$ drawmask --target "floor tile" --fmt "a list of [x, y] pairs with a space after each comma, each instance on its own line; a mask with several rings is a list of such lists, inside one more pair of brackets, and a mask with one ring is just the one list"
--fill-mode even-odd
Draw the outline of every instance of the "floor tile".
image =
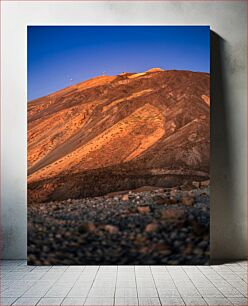
[[70, 297], [87, 297], [88, 294], [90, 290], [91, 286], [89, 285], [80, 284], [80, 285], [73, 286], [71, 290], [69, 292], [67, 296]]
[[228, 299], [233, 305], [246, 306], [248, 305], [248, 301], [247, 298], [228, 298]]
[[138, 297], [157, 297], [158, 295], [158, 293], [155, 287], [147, 288], [149, 287], [145, 288], [147, 287], [139, 287], [137, 288], [138, 290]]
[[43, 305], [81, 305], [113, 305], [115, 296], [115, 304], [119, 306], [130, 305], [148, 305], [159, 306], [160, 302], [164, 305], [207, 305], [246, 305], [247, 285], [246, 264], [238, 263], [229, 265], [201, 266], [89, 266], [27, 266], [25, 261], [3, 261], [1, 277], [2, 293], [2, 305], [9, 305], [13, 304], [18, 305], [36, 304]]
[[135, 287], [136, 285], [135, 279], [130, 280], [126, 279], [117, 279], [116, 286], [117, 287]]
[[69, 266], [67, 270], [65, 271], [68, 272], [82, 272], [85, 268], [85, 266], [81, 266], [77, 265], [75, 266]]
[[122, 272], [134, 272], [135, 268], [134, 270], [134, 266], [118, 266], [118, 274]]
[[46, 306], [50, 305], [49, 306], [53, 305], [57, 306], [61, 304], [63, 300], [63, 298], [42, 298], [37, 305], [42, 305]]
[[116, 283], [114, 279], [112, 281], [112, 279], [110, 280], [95, 280], [93, 286], [94, 288], [101, 287], [115, 287], [115, 283]]
[[184, 301], [180, 298], [176, 297], [177, 298], [164, 297], [160, 298], [160, 299], [162, 306], [167, 306], [178, 305], [182, 306], [180, 305], [185, 305]]
[[160, 297], [180, 297], [180, 295], [177, 289], [175, 288], [176, 289], [162, 288], [157, 288], [159, 296]]
[[62, 266], [57, 265], [56, 266], [52, 266], [50, 270], [48, 271], [51, 272], [63, 272], [67, 270], [69, 266], [60, 265]]
[[67, 286], [62, 286], [54, 285], [53, 287], [49, 289], [47, 293], [46, 292], [45, 297], [54, 297], [52, 298], [61, 297], [65, 297], [67, 295], [71, 288], [71, 286], [65, 285]]
[[62, 303], [61, 305], [64, 305], [73, 306], [71, 305], [75, 306], [73, 305], [83, 306], [85, 302], [86, 298], [65, 298]]
[[114, 297], [115, 288], [113, 287], [104, 287], [100, 288], [92, 288], [89, 293], [88, 297], [98, 297], [102, 298], [103, 297], [107, 297], [109, 298]]
[[186, 305], [199, 306], [207, 305], [204, 299], [200, 297], [201, 298], [197, 297], [183, 297], [183, 299]]
[[122, 306], [129, 306], [127, 305], [133, 306], [138, 305], [138, 298], [133, 297], [133, 298], [117, 297], [115, 299], [115, 305]]
[[222, 297], [224, 298], [204, 298], [208, 305], [211, 306], [217, 306], [217, 305], [219, 306], [224, 305], [222, 306], [232, 305], [230, 301], [226, 298]]
[[160, 306], [161, 304], [159, 298], [145, 297], [147, 298], [138, 298], [139, 304], [139, 306]]
[[114, 298], [87, 298], [84, 305], [91, 306], [109, 306], [114, 305]]
[[50, 282], [41, 281], [43, 282], [38, 282], [23, 294], [24, 297], [43, 297], [45, 295], [52, 285]]
[[116, 288], [115, 295], [115, 297], [121, 297], [130, 298], [137, 297], [137, 289], [135, 288], [127, 288], [123, 287], [125, 288], [119, 287], [121, 288]]
[[207, 287], [201, 288], [199, 287], [197, 288], [201, 296], [205, 297], [214, 298], [222, 298], [223, 296], [223, 295], [220, 291], [215, 288], [209, 287], [211, 288]]
[[178, 290], [181, 296], [184, 297], [201, 297], [201, 295], [195, 288], [189, 289], [179, 289], [178, 287]]
[[230, 285], [227, 285], [229, 286], [223, 288], [218, 286], [219, 291], [226, 297], [243, 297], [242, 293], [238, 291], [238, 290], [234, 288]]
[[2, 305], [0, 306], [5, 306], [12, 305], [12, 303], [14, 303], [17, 298], [15, 297], [10, 298], [12, 297], [1, 297], [1, 301]]
[[29, 297], [22, 298], [22, 297], [18, 299], [12, 304], [15, 305], [22, 305], [27, 306], [36, 305], [40, 299], [41, 298], [27, 298]]
[[171, 289], [176, 288], [176, 287], [173, 281], [159, 280], [157, 280], [159, 281], [155, 280], [155, 284], [157, 288], [169, 288]]
[[26, 289], [20, 288], [21, 289], [15, 288], [11, 288], [4, 290], [1, 294], [2, 297], [19, 297], [23, 295], [27, 289], [26, 287]]
[[34, 267], [33, 272], [46, 272], [50, 270], [52, 266], [35, 266], [35, 269]]

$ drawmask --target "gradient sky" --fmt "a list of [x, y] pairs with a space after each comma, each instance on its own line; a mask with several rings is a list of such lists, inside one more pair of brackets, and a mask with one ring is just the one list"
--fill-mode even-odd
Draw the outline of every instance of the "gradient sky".
[[142, 72], [154, 67], [159, 67], [165, 69], [190, 70], [194, 71], [209, 72], [210, 66], [210, 30], [208, 26], [28, 26], [28, 101], [48, 94], [75, 83], [80, 82], [104, 73], [108, 75], [114, 75], [124, 72]]

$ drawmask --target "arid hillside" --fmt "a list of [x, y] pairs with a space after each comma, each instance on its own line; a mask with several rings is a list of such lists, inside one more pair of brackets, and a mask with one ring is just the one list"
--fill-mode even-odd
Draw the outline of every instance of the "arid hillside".
[[210, 134], [209, 123], [210, 98], [209, 87], [209, 74], [186, 71], [166, 71], [157, 68], [141, 73], [125, 73], [115, 76], [100, 76], [64, 89], [44, 97], [28, 102], [28, 197], [30, 203], [93, 196], [97, 196], [116, 191], [133, 189], [144, 186], [171, 187], [209, 179], [209, 138]]

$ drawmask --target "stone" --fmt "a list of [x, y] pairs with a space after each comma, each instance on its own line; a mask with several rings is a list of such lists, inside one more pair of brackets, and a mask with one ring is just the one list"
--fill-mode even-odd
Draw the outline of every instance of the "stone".
[[104, 230], [111, 234], [115, 234], [119, 232], [119, 230], [117, 226], [109, 225], [105, 225], [104, 228]]
[[170, 197], [168, 203], [169, 204], [176, 204], [177, 202], [176, 198], [174, 197]]
[[184, 215], [184, 210], [180, 209], [165, 209], [167, 210], [163, 210], [161, 213], [162, 218], [165, 219], [172, 220], [182, 218]]
[[126, 194], [122, 196], [122, 200], [124, 201], [128, 201], [129, 199], [129, 198], [128, 194]]
[[173, 189], [170, 191], [170, 196], [175, 197], [177, 194], [177, 190]]
[[139, 234], [135, 237], [134, 242], [134, 244], [139, 245], [145, 246], [143, 245], [147, 242], [147, 238], [144, 236], [140, 234]]
[[142, 247], [139, 249], [139, 253], [144, 254], [148, 254], [150, 250], [150, 248], [146, 246], [147, 247]]
[[165, 256], [166, 255], [167, 255], [171, 254], [171, 250], [170, 250], [169, 246], [164, 243], [157, 243], [156, 245], [155, 243], [154, 250], [158, 251]]
[[193, 206], [194, 203], [194, 199], [191, 197], [183, 197], [181, 200], [182, 204], [188, 206]]
[[200, 188], [200, 182], [196, 181], [193, 181], [192, 184], [194, 187], [199, 188]]
[[153, 200], [155, 203], [155, 204], [160, 205], [166, 204], [167, 201], [168, 200], [161, 196], [155, 196], [154, 195]]
[[158, 227], [159, 226], [155, 223], [152, 223], [148, 224], [145, 228], [145, 232], [148, 233], [154, 232], [157, 231]]
[[161, 205], [165, 205], [176, 204], [177, 202], [176, 198], [171, 196], [172, 197], [166, 198], [165, 198], [161, 196], [156, 196], [152, 198], [154, 199], [152, 200], [156, 203], [154, 204]]
[[210, 183], [210, 180], [206, 180], [201, 182], [201, 187], [204, 188], [208, 187]]
[[187, 196], [190, 197], [194, 197], [195, 195], [195, 191], [194, 190], [190, 190], [187, 192]]
[[[159, 192], [155, 190], [129, 194], [127, 190], [112, 196], [103, 196], [73, 200], [69, 204], [67, 200], [50, 202], [30, 206], [29, 214], [33, 220], [29, 224], [29, 262], [36, 265], [81, 264], [82, 262], [86, 264], [135, 264], [158, 264], [163, 265], [189, 263], [206, 264], [209, 259], [209, 192], [207, 188], [196, 191], [190, 182], [189, 190], [179, 190], [171, 195], [171, 188]], [[183, 205], [182, 198], [189, 198], [194, 200], [194, 206]], [[126, 203], [122, 199], [124, 195], [128, 195], [129, 199]], [[140, 196], [140, 205], [136, 204], [136, 195]], [[156, 204], [154, 199], [161, 200], [161, 204]], [[114, 196], [118, 197], [118, 201], [114, 201]], [[178, 200], [175, 205], [170, 204]]]
[[137, 209], [139, 213], [144, 214], [151, 212], [150, 211], [150, 210], [149, 206], [138, 206]]
[[83, 233], [81, 234], [85, 233], [90, 232], [92, 233], [95, 232], [96, 228], [96, 227], [93, 223], [87, 222], [89, 223], [84, 223], [79, 226], [78, 229], [79, 233]]

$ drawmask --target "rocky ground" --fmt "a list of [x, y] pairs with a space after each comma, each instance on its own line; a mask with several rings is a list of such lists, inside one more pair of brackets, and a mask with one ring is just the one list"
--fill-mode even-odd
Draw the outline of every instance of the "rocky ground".
[[166, 264], [170, 265], [185, 264], [208, 264], [209, 260], [209, 188], [202, 186], [195, 189], [183, 188], [159, 189], [151, 187], [145, 187], [132, 191], [126, 191], [99, 197], [62, 201], [32, 204], [28, 208], [28, 264], [70, 264], [74, 265], [81, 264]]

